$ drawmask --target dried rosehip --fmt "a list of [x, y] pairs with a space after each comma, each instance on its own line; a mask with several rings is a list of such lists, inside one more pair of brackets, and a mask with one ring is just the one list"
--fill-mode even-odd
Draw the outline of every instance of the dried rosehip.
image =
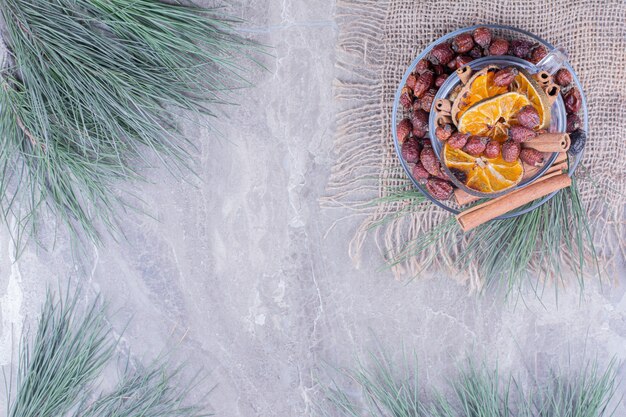
[[411, 89], [413, 89], [414, 88], [418, 78], [415, 74], [411, 73], [408, 77], [405, 86]]
[[468, 52], [468, 56], [474, 59], [476, 59], [482, 57], [483, 55], [482, 49], [478, 46], [475, 46], [473, 49]]
[[452, 42], [452, 49], [459, 54], [463, 54], [470, 51], [474, 46], [474, 40], [471, 34], [467, 33], [461, 33], [454, 38]]
[[538, 167], [542, 166], [544, 162], [544, 154], [541, 152], [531, 148], [525, 148], [521, 150], [519, 157], [522, 161], [526, 164], [533, 166]]
[[456, 168], [450, 168], [450, 171], [455, 178], [460, 182], [464, 184], [465, 184], [467, 180], [467, 176], [466, 172]]
[[455, 71], [457, 68], [457, 60], [458, 56], [456, 56], [447, 64], [447, 68], [451, 71]]
[[425, 130], [414, 124], [413, 127], [412, 133], [413, 135], [416, 139], [420, 139], [425, 137], [428, 130], [428, 129]]
[[508, 53], [509, 47], [509, 43], [506, 39], [496, 38], [498, 39], [494, 39], [489, 48], [489, 54], [492, 55], [504, 55]]
[[495, 72], [493, 81], [496, 86], [505, 87], [509, 86], [515, 79], [518, 74], [518, 69], [511, 67], [506, 67]]
[[566, 131], [567, 133], [571, 133], [579, 129], [580, 128], [582, 123], [580, 118], [575, 114], [570, 114], [567, 116], [566, 125]]
[[435, 131], [435, 135], [437, 139], [443, 142], [449, 139], [453, 133], [454, 130], [451, 124], [446, 124], [442, 126], [438, 126]]
[[580, 92], [577, 88], [572, 88], [563, 96], [565, 107], [568, 113], [577, 113], [580, 109], [582, 105], [582, 98]]
[[429, 178], [430, 176], [429, 172], [425, 169], [420, 161], [419, 161], [413, 166], [412, 173], [413, 175], [416, 179], [421, 180], [419, 179], [424, 180]]
[[440, 64], [445, 65], [449, 63], [453, 59], [455, 54], [450, 47], [448, 43], [444, 42], [433, 47], [431, 51], [431, 60], [435, 64]]
[[532, 43], [526, 40], [520, 39], [516, 39], [518, 40], [513, 40], [510, 44], [509, 50], [509, 54], [522, 58], [526, 58], [530, 53], [532, 47]]
[[540, 118], [538, 113], [536, 109], [532, 105], [528, 105], [519, 110], [516, 116], [517, 121], [521, 126], [532, 129], [536, 128], [540, 122]]
[[473, 59], [473, 58], [469, 56], [465, 55], [461, 55], [456, 58], [456, 69], [461, 68], [467, 65], [474, 60]]
[[466, 144], [470, 136], [471, 135], [466, 133], [454, 132], [450, 137], [447, 142], [450, 147], [454, 149], [462, 149]]
[[500, 154], [501, 150], [501, 146], [500, 143], [494, 140], [490, 140], [487, 144], [484, 151], [484, 155], [488, 158], [497, 158]]
[[432, 147], [425, 147], [422, 151], [420, 157], [423, 166], [431, 175], [436, 176], [442, 175], [441, 174], [440, 164], [436, 156]]
[[400, 102], [402, 106], [406, 109], [412, 108], [411, 107], [413, 103], [413, 90], [408, 87], [404, 87], [401, 92], [400, 98]]
[[401, 153], [404, 160], [408, 163], [417, 163], [420, 159], [420, 148], [418, 143], [415, 139], [411, 138], [404, 142], [401, 149]]
[[443, 74], [445, 70], [443, 66], [438, 64], [439, 65], [434, 65], [433, 64], [432, 69], [436, 76]]
[[480, 136], [470, 136], [466, 144], [463, 148], [463, 151], [473, 156], [477, 157], [481, 155], [485, 150], [489, 138]]
[[429, 138], [416, 138], [416, 139], [422, 148], [432, 148], [432, 145]]
[[415, 72], [419, 75], [423, 73], [425, 71], [430, 69], [430, 63], [429, 61], [425, 59], [421, 59], [416, 65], [415, 70]]
[[535, 63], [535, 64], [542, 60], [548, 53], [547, 49], [544, 46], [540, 45], [536, 47], [531, 51], [530, 58], [529, 57], [530, 62]]
[[434, 82], [434, 74], [431, 70], [426, 70], [419, 76], [415, 85], [413, 92], [415, 97], [418, 98], [420, 97], [433, 86]]
[[503, 159], [507, 162], [512, 162], [516, 161], [519, 157], [521, 150], [521, 145], [518, 143], [511, 140], [506, 140], [502, 145], [501, 151]]
[[453, 188], [451, 184], [443, 179], [437, 178], [431, 178], [426, 182], [426, 187], [430, 194], [435, 198], [439, 200], [445, 200], [450, 198], [453, 192]]
[[421, 104], [421, 100], [416, 98], [415, 98], [412, 105], [412, 110], [413, 112], [418, 110], [422, 108]]
[[451, 181], [451, 179], [449, 176], [442, 167], [440, 163], [439, 169], [440, 173], [441, 174], [437, 177], [447, 181]]
[[572, 155], [576, 155], [580, 153], [584, 148], [586, 143], [587, 137], [586, 133], [583, 129], [578, 129], [570, 133], [570, 137], [571, 143], [568, 152], [572, 154]]
[[428, 123], [429, 115], [422, 109], [418, 109], [413, 112], [413, 114], [411, 118], [411, 122], [413, 127], [412, 131], [413, 135], [417, 138], [421, 138], [425, 135], [428, 130]]
[[435, 87], [440, 88], [444, 83], [448, 76], [447, 74], [441, 74], [437, 76], [435, 80]]
[[404, 118], [397, 126], [397, 131], [396, 129], [398, 139], [400, 143], [404, 143], [405, 141], [409, 136], [412, 130], [412, 126], [411, 122], [408, 118]]
[[531, 139], [537, 136], [537, 132], [532, 129], [522, 126], [519, 125], [515, 126], [511, 126], [509, 129], [509, 139], [517, 143], [521, 143]]
[[447, 66], [450, 70], [454, 71], [470, 63], [473, 59], [470, 57], [466, 55], [459, 55], [449, 62]]
[[483, 48], [488, 48], [491, 43], [492, 37], [491, 30], [485, 27], [480, 27], [474, 30], [473, 35], [474, 40], [477, 44]]
[[422, 109], [427, 112], [430, 112], [434, 98], [436, 94], [436, 90], [431, 88], [422, 96], [420, 100], [421, 108]]
[[568, 69], [564, 68], [560, 68], [556, 73], [554, 77], [554, 81], [559, 85], [563, 87], [567, 86], [573, 81], [573, 77], [571, 73]]

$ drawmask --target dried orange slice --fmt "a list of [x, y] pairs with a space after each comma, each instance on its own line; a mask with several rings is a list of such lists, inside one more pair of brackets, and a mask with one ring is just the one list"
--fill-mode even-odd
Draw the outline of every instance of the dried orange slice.
[[538, 113], [540, 118], [540, 126], [536, 129], [546, 129], [550, 125], [551, 107], [548, 101], [546, 94], [536, 81], [531, 77], [529, 73], [522, 69], [519, 69], [519, 72], [512, 85], [512, 91], [514, 91], [525, 95]]
[[503, 143], [508, 137], [508, 129], [514, 122], [513, 118], [519, 111], [523, 107], [530, 104], [530, 100], [525, 95], [515, 92], [509, 92], [495, 97], [484, 100], [470, 107], [459, 119], [458, 126], [458, 130], [463, 133], [469, 133], [473, 135], [486, 136], [496, 140]]
[[446, 143], [443, 150], [443, 162], [449, 168], [457, 169], [465, 173], [466, 177], [465, 185], [470, 188], [483, 193], [493, 193], [505, 190], [516, 185], [522, 180], [524, 173], [523, 165], [519, 159], [513, 162], [505, 162], [500, 155], [497, 158], [475, 157], [461, 150], [452, 148]]
[[508, 92], [508, 87], [496, 86], [493, 81], [495, 73], [500, 67], [492, 65], [482, 69], [472, 76], [454, 100], [451, 113], [453, 117], [453, 121], [457, 124], [459, 119], [465, 111], [475, 104], [482, 100]]

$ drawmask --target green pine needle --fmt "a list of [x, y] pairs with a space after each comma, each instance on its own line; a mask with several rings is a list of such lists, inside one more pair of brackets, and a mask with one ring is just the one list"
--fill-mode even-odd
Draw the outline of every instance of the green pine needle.
[[42, 208], [47, 206], [58, 221], [67, 225], [73, 233], [83, 233], [96, 242], [100, 237], [100, 224], [110, 231], [116, 230], [115, 211], [126, 204], [112, 189], [119, 181], [139, 178], [138, 160], [147, 161], [147, 151], [153, 151], [174, 174], [188, 168], [190, 143], [178, 129], [178, 121], [198, 113], [215, 117], [214, 105], [227, 102], [227, 90], [247, 85], [242, 76], [245, 72], [243, 57], [256, 46], [235, 33], [233, 26], [238, 21], [225, 17], [216, 9], [207, 9], [181, 3], [155, 0], [3, 0], [0, 6], [6, 29], [9, 58], [1, 72], [0, 105], [0, 135], [3, 141], [0, 153], [2, 203], [4, 220], [17, 219], [16, 243], [35, 232]]
[[174, 387], [171, 381], [177, 374], [168, 372], [164, 366], [154, 366], [150, 368], [133, 371], [128, 370], [116, 390], [108, 394], [103, 395], [91, 404], [87, 406], [84, 405], [74, 413], [73, 417], [108, 417], [112, 416], [127, 417], [200, 417], [208, 414], [203, 414], [200, 407], [192, 405], [183, 405], [188, 392]]
[[513, 416], [511, 408], [511, 391], [514, 381], [509, 377], [506, 382], [502, 382], [497, 369], [489, 370], [485, 364], [477, 365], [470, 359], [466, 369], [460, 369], [451, 383], [453, 392], [456, 398], [440, 394], [436, 395], [437, 401], [432, 405], [430, 416], [435, 417], [509, 417]]
[[24, 417], [28, 416], [49, 417], [63, 416], [85, 399], [90, 387], [113, 355], [114, 345], [110, 337], [103, 310], [98, 300], [83, 314], [78, 310], [76, 294], [56, 302], [49, 292], [38, 322], [38, 327], [34, 338], [31, 342], [26, 333], [21, 341], [16, 376], [14, 382], [11, 377], [7, 387], [15, 387], [15, 397], [11, 398], [10, 388], [8, 394], [7, 417]]
[[337, 382], [325, 390], [327, 405], [319, 408], [328, 416], [333, 410], [340, 411], [340, 415], [352, 417], [367, 416], [421, 417], [425, 411], [420, 396], [419, 387], [417, 383], [417, 361], [413, 357], [410, 361], [406, 356], [400, 370], [395, 369], [389, 357], [382, 351], [370, 353], [369, 358], [372, 364], [371, 368], [359, 361], [357, 368], [353, 370], [345, 369], [339, 371], [343, 376], [352, 381], [362, 390], [363, 396], [362, 404], [357, 404], [349, 393], [341, 388]]
[[616, 363], [613, 359], [606, 369], [602, 370], [597, 362], [589, 362], [578, 372], [559, 374], [553, 372], [551, 383], [548, 388], [541, 391], [535, 396], [533, 413], [530, 404], [526, 408], [526, 416], [557, 417], [594, 417], [613, 416], [615, 410], [611, 406], [611, 400], [615, 397], [617, 385]]
[[[474, 267], [485, 284], [484, 288], [504, 288], [507, 294], [518, 292], [528, 283], [538, 296], [544, 290], [542, 286], [550, 278], [562, 280], [567, 269], [574, 273], [580, 288], [584, 290], [584, 277], [591, 267], [599, 277], [600, 271], [589, 222], [581, 201], [577, 181], [573, 177], [571, 187], [561, 190], [549, 201], [533, 211], [510, 219], [490, 221], [463, 235], [453, 216], [406, 244], [397, 252], [392, 255], [387, 267], [393, 267], [413, 257], [427, 253], [424, 270], [437, 259], [437, 252], [431, 249], [436, 245], [449, 249], [450, 253], [459, 251], [453, 266], [458, 269], [467, 271]], [[399, 212], [381, 219], [374, 227], [383, 225], [390, 221], [412, 213], [411, 209], [422, 201], [409, 192], [401, 189], [384, 198], [384, 202], [397, 202], [406, 204]], [[462, 238], [468, 239], [458, 250]], [[540, 280], [529, 280], [532, 274]]]
[[145, 368], [138, 366], [133, 370], [128, 363], [116, 390], [112, 392], [95, 395], [97, 384], [105, 367], [115, 362], [115, 344], [107, 321], [105, 308], [97, 297], [85, 310], [79, 308], [78, 301], [80, 293], [76, 292], [56, 300], [49, 292], [38, 320], [38, 328], [32, 340], [26, 331], [20, 343], [16, 374], [3, 370], [7, 400], [5, 416], [10, 417], [197, 417], [204, 415], [199, 406], [187, 405], [187, 397], [193, 384], [181, 384], [179, 371], [170, 372], [164, 361], [158, 361]]
[[[396, 370], [383, 350], [369, 354], [371, 365], [364, 365], [359, 361], [355, 369], [343, 369], [338, 371], [342, 382], [332, 381], [331, 386], [325, 389], [325, 401], [319, 406], [324, 415], [355, 417], [581, 417], [610, 417], [615, 412], [610, 406], [615, 397], [617, 384], [616, 361], [611, 361], [605, 368], [601, 368], [596, 361], [588, 361], [582, 368], [569, 371], [558, 368], [552, 371], [552, 377], [545, 383], [531, 382], [525, 385], [519, 380], [511, 375], [503, 377], [496, 366], [494, 370], [483, 362], [478, 364], [470, 359], [449, 381], [449, 388], [444, 394], [434, 388], [418, 390], [417, 359], [409, 361], [405, 359], [400, 371]], [[343, 388], [355, 384], [358, 389]]]

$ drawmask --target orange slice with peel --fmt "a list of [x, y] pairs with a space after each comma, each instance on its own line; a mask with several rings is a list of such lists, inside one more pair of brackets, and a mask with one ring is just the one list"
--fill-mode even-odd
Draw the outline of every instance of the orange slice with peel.
[[466, 177], [465, 185], [469, 188], [484, 193], [496, 193], [507, 189], [516, 185], [522, 180], [524, 173], [523, 165], [519, 159], [513, 162], [507, 162], [503, 160], [501, 156], [494, 158], [487, 158], [483, 156], [475, 157], [459, 149], [455, 149], [446, 144], [443, 150], [443, 162], [449, 168], [453, 168], [462, 171]]
[[508, 87], [504, 87], [496, 86], [493, 81], [495, 74], [501, 67], [491, 65], [482, 69], [472, 76], [468, 82], [459, 92], [454, 99], [451, 113], [454, 123], [458, 125], [459, 120], [465, 111], [475, 104], [483, 100], [508, 92], [517, 92], [521, 94], [526, 95], [530, 102], [537, 111], [540, 117], [540, 124], [536, 129], [547, 129], [550, 124], [551, 108], [547, 96], [542, 88], [535, 80], [525, 69], [516, 67], [518, 74], [512, 84]]
[[458, 130], [463, 133], [470, 133], [471, 135], [486, 136], [503, 143], [508, 137], [508, 130], [511, 125], [515, 124], [514, 117], [519, 111], [523, 107], [531, 103], [529, 99], [525, 95], [515, 92], [509, 92], [482, 101], [469, 108], [459, 119], [458, 126]]
[[548, 98], [544, 91], [530, 74], [526, 70], [519, 68], [519, 72], [511, 86], [511, 90], [525, 95], [538, 113], [540, 118], [540, 123], [537, 129], [546, 129], [550, 126], [551, 107], [549, 103]]
[[508, 87], [504, 87], [496, 86], [493, 81], [495, 73], [500, 68], [494, 65], [490, 65], [480, 70], [471, 77], [455, 98], [453, 103], [451, 113], [454, 123], [457, 124], [459, 119], [465, 111], [475, 104], [485, 99], [508, 92]]

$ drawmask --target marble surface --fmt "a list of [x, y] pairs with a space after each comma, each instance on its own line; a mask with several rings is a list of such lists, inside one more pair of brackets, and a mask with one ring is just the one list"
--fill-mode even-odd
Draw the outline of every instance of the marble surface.
[[[326, 379], [325, 364], [348, 366], [380, 340], [396, 358], [404, 346], [417, 350], [423, 382], [437, 386], [471, 353], [499, 362], [502, 370], [538, 375], [545, 374], [549, 366], [598, 356], [603, 364], [613, 357], [626, 359], [626, 300], [623, 282], [602, 288], [590, 282], [582, 299], [574, 286], [559, 292], [558, 304], [549, 296], [541, 303], [531, 295], [523, 300], [505, 302], [496, 295], [468, 295], [466, 289], [443, 275], [404, 283], [379, 270], [381, 258], [373, 247], [367, 247], [367, 261], [357, 270], [347, 256], [347, 245], [359, 219], [347, 219], [330, 228], [345, 213], [318, 207], [333, 160], [332, 147], [335, 109], [333, 100], [334, 48], [338, 27], [333, 19], [334, 1], [252, 0], [233, 3], [233, 12], [249, 21], [245, 31], [275, 48], [265, 60], [269, 70], [250, 69], [250, 77], [257, 87], [239, 92], [241, 106], [225, 109], [219, 125], [223, 139], [201, 127], [187, 126], [187, 132], [200, 146], [197, 164], [198, 177], [179, 182], [159, 167], [146, 172], [155, 182], [137, 186], [150, 217], [128, 212], [120, 216], [125, 238], [116, 241], [107, 237], [102, 247], [82, 247], [87, 254], [76, 262], [68, 242], [61, 237], [49, 251], [31, 245], [17, 262], [11, 254], [8, 233], [0, 233], [0, 365], [10, 363], [11, 339], [38, 311], [47, 285], [63, 285], [67, 279], [85, 284], [87, 296], [100, 291], [109, 302], [113, 326], [119, 331], [129, 322], [119, 349], [148, 360], [169, 349], [174, 360], [206, 371], [209, 377], [197, 388], [198, 394], [216, 385], [208, 400], [210, 410], [221, 416], [313, 416], [321, 397], [319, 381]], [[618, 391], [626, 394], [626, 383]]]

